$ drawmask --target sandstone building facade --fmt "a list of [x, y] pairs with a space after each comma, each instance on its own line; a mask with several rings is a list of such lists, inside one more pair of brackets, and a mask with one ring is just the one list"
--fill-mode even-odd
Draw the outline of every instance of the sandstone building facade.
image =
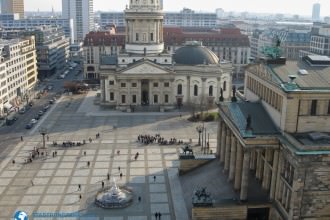
[[330, 190], [330, 91], [329, 84], [330, 58], [320, 56], [308, 56], [300, 61], [281, 63], [270, 61], [250, 66], [246, 72], [244, 101], [234, 102], [224, 102], [219, 104], [219, 111], [221, 118], [218, 129], [218, 144], [217, 154], [223, 166], [223, 170], [228, 174], [228, 180], [232, 182], [232, 187], [240, 193], [240, 200], [249, 206], [255, 202], [250, 199], [252, 195], [248, 187], [257, 179], [257, 188], [267, 194], [266, 198], [258, 203], [261, 208], [267, 209], [269, 219], [327, 219], [330, 215], [330, 204], [329, 200]]

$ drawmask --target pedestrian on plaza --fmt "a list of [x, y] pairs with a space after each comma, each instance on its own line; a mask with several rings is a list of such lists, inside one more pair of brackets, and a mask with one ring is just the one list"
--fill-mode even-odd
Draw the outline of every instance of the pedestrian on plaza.
[[92, 142], [92, 138], [89, 138], [89, 142], [91, 143]]
[[102, 182], [102, 190], [104, 188], [104, 184], [105, 184], [103, 180]]
[[81, 193], [80, 195], [79, 193], [79, 199], [81, 202], [82, 197]]
[[153, 176], [154, 182], [156, 181], [156, 176]]
[[117, 150], [117, 155], [121, 154], [120, 153], [120, 150]]
[[33, 180], [31, 180], [31, 185], [34, 186]]
[[57, 156], [57, 151], [55, 151], [55, 156]]
[[78, 184], [78, 191], [81, 191], [81, 186], [82, 185]]
[[84, 151], [84, 156], [86, 156], [86, 151]]
[[87, 164], [88, 167], [90, 167], [90, 161], [88, 161]]
[[12, 164], [15, 164], [15, 160], [12, 160]]
[[107, 176], [107, 180], [110, 180], [110, 174], [108, 172]]
[[21, 141], [23, 141], [23, 136], [21, 136]]
[[140, 203], [141, 201], [141, 197], [139, 195], [138, 200]]
[[121, 172], [120, 175], [120, 179], [122, 179], [123, 174]]
[[157, 220], [159, 215], [158, 216], [158, 212], [156, 212], [155, 215], [155, 219]]
[[121, 166], [118, 166], [118, 170], [119, 172], [121, 168], [119, 167]]
[[159, 219], [160, 220], [161, 218], [161, 213], [160, 212], [158, 213]]

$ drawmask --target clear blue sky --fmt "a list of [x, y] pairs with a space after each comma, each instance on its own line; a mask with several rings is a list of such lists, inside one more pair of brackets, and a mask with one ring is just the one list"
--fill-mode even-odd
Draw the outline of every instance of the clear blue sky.
[[[284, 1], [270, 0], [164, 0], [164, 11], [178, 11], [185, 7], [190, 8], [196, 11], [209, 11], [214, 12], [216, 8], [222, 8], [226, 11], [237, 11], [241, 12], [246, 11], [250, 12], [283, 13], [306, 15], [311, 15], [313, 3], [317, 2], [321, 4], [321, 16], [330, 16], [330, 0], [320, 0], [316, 1], [310, 0], [288, 0]], [[50, 11], [53, 5], [56, 11], [61, 11], [61, 4], [62, 0], [25, 0], [25, 10], [30, 11], [38, 11], [38, 7], [40, 11]], [[94, 0], [94, 10], [111, 11], [122, 11], [129, 0]]]

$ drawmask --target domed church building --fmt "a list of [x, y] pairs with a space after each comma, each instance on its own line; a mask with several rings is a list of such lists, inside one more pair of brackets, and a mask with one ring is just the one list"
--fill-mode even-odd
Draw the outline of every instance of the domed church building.
[[100, 102], [101, 106], [106, 106], [126, 111], [130, 111], [144, 106], [162, 111], [190, 104], [212, 104], [219, 99], [221, 93], [224, 99], [229, 99], [231, 95], [232, 64], [228, 62], [220, 62], [218, 57], [210, 50], [205, 47], [199, 42], [188, 42], [173, 54], [168, 53], [164, 48], [163, 31], [163, 13], [160, 0], [130, 0], [130, 4], [126, 8], [125, 12], [126, 26], [126, 37], [125, 48], [117, 55], [103, 55], [100, 59], [101, 96]]

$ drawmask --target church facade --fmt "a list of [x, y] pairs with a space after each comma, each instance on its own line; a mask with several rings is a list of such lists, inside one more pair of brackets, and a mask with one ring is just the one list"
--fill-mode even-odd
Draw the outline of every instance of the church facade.
[[219, 99], [221, 93], [226, 100], [231, 97], [231, 86], [232, 64], [228, 62], [220, 62], [217, 56], [211, 51], [197, 42], [188, 42], [173, 54], [168, 53], [164, 48], [163, 29], [163, 13], [159, 0], [136, 0], [130, 2], [125, 11], [126, 27], [125, 47], [119, 54], [111, 55], [104, 54], [100, 59], [100, 65], [99, 65], [101, 85], [101, 105], [129, 111], [134, 110], [134, 106], [155, 106], [162, 110], [170, 109], [176, 106], [180, 106], [188, 104], [212, 104]]

